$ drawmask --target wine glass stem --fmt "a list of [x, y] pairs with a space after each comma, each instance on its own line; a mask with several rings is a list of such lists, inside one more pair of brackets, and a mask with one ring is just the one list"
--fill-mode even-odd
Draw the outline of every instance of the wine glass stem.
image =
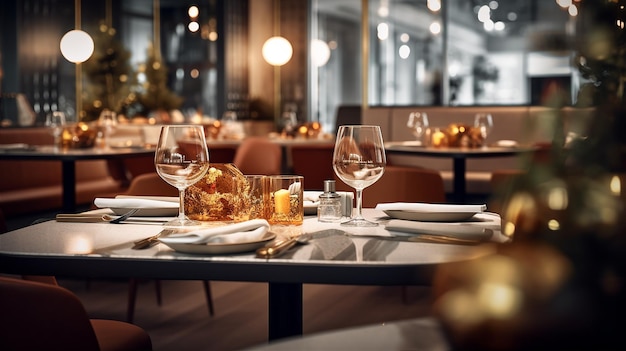
[[181, 188], [180, 190], [179, 188], [179, 213], [178, 217], [180, 221], [184, 221], [186, 219], [184, 207], [184, 200], [185, 188]]
[[364, 217], [362, 215], [362, 195], [363, 189], [355, 189], [356, 191], [356, 214], [354, 217], [354, 219], [364, 219]]

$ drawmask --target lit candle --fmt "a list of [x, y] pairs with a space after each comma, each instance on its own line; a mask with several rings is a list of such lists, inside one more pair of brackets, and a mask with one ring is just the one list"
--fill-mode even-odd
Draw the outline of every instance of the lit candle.
[[274, 201], [275, 213], [288, 214], [290, 211], [290, 192], [285, 189], [280, 189], [274, 193]]
[[432, 134], [431, 138], [432, 144], [435, 147], [440, 147], [445, 145], [446, 137], [445, 133], [444, 133], [438, 129]]

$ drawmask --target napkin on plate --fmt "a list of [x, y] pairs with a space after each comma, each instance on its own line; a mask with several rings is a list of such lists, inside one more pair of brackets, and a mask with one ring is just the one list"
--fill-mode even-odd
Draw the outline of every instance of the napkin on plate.
[[449, 237], [454, 237], [463, 239], [485, 241], [489, 240], [493, 235], [493, 230], [481, 225], [461, 225], [458, 223], [421, 222], [406, 220], [395, 219], [388, 221], [385, 227], [393, 236], [403, 236], [419, 234], [441, 235]]
[[490, 212], [482, 212], [473, 216], [471, 221], [451, 222], [422, 222], [410, 220], [394, 219], [388, 221], [385, 226], [385, 229], [390, 232], [391, 236], [407, 236], [423, 234], [441, 235], [463, 239], [485, 241], [506, 242], [511, 239], [501, 234], [501, 218], [499, 214]]
[[468, 213], [466, 212], [475, 213], [486, 211], [486, 205], [483, 204], [479, 205], [468, 205], [446, 204], [413, 203], [395, 202], [397, 203], [378, 203], [375, 209], [384, 211], [387, 210], [421, 212], [454, 213], [459, 212]]
[[150, 199], [143, 198], [137, 197], [117, 197], [115, 198], [97, 198], [93, 201], [95, 205], [100, 208], [137, 208], [142, 209], [157, 208], [161, 209], [166, 208], [178, 208], [180, 203], [170, 201]]
[[194, 230], [184, 233], [172, 234], [166, 237], [160, 238], [160, 241], [167, 244], [195, 244], [218, 243], [232, 243], [251, 242], [262, 239], [270, 227], [269, 223], [263, 219], [253, 219], [253, 220], [220, 226]]

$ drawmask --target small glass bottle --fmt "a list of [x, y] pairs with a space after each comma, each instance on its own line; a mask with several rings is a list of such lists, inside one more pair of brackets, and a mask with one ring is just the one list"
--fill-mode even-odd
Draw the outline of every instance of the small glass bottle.
[[335, 180], [324, 180], [324, 193], [319, 196], [318, 213], [318, 221], [323, 222], [336, 222], [342, 219], [342, 214], [341, 197], [335, 190]]

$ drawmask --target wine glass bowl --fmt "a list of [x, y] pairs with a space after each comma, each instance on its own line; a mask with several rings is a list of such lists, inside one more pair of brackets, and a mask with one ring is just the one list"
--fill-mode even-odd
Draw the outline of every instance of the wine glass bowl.
[[54, 139], [54, 147], [56, 148], [61, 145], [61, 138], [63, 130], [67, 123], [65, 114], [60, 111], [55, 111], [46, 115], [45, 126], [51, 130], [51, 133]]
[[381, 131], [379, 126], [356, 125], [339, 126], [333, 156], [333, 168], [339, 179], [356, 190], [356, 214], [348, 221], [340, 225], [361, 227], [376, 226], [379, 224], [368, 221], [362, 216], [362, 191], [382, 177], [386, 164], [386, 158], [382, 135]]
[[485, 140], [493, 128], [493, 119], [490, 113], [479, 113], [475, 115], [474, 122], [474, 127], [479, 128], [483, 140]]
[[179, 190], [179, 213], [178, 218], [167, 223], [164, 225], [178, 227], [199, 225], [200, 223], [196, 221], [188, 219], [185, 215], [184, 208], [184, 193], [186, 188], [202, 179], [209, 169], [209, 156], [203, 126], [179, 125], [163, 126], [161, 132], [155, 153], [155, 164], [156, 170], [160, 177], [166, 182]]
[[429, 122], [428, 118], [427, 113], [423, 112], [411, 112], [407, 121], [407, 126], [410, 130], [417, 140], [421, 142], [424, 135], [429, 126]]
[[116, 129], [117, 125], [117, 116], [115, 112], [108, 109], [103, 109], [99, 116], [98, 122], [98, 126], [100, 127], [103, 137], [105, 144], [108, 145], [110, 141], [110, 137]]

